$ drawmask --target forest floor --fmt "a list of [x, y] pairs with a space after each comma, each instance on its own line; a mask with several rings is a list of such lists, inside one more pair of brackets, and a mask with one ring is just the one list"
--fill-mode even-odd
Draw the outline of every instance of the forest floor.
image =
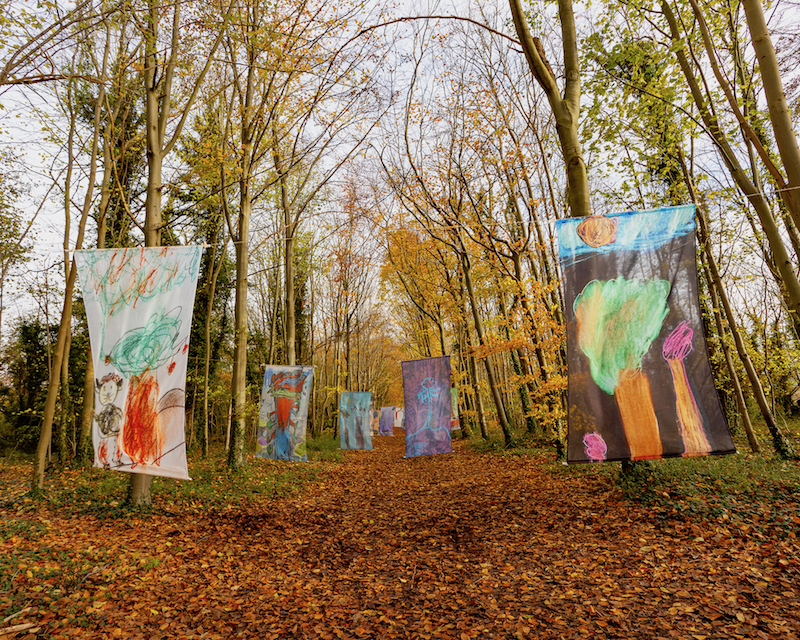
[[[258, 470], [247, 491], [234, 500], [225, 497], [228, 477], [221, 464], [200, 480], [213, 487], [203, 494], [199, 484], [165, 481], [154, 488], [154, 507], [148, 511], [125, 511], [105, 487], [106, 478], [124, 476], [95, 470], [61, 471], [44, 499], [32, 499], [21, 492], [31, 467], [0, 462], [0, 620], [9, 638], [457, 638], [800, 638], [800, 486], [777, 479], [733, 486], [706, 472], [695, 473], [685, 482], [645, 478], [637, 495], [621, 490], [609, 465], [560, 466], [549, 455], [480, 453], [458, 441], [453, 454], [404, 459], [402, 431], [391, 438], [374, 438], [375, 451], [344, 451], [337, 459], [298, 465], [250, 459], [248, 467]], [[797, 478], [797, 462], [786, 468]]]

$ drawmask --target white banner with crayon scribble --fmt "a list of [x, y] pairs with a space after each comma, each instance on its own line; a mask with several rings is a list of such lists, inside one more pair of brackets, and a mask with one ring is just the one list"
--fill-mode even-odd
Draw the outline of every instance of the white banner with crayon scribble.
[[122, 248], [74, 252], [86, 309], [95, 375], [95, 417], [93, 423], [95, 467], [183, 479], [188, 479], [184, 429], [186, 376], [190, 328], [202, 247], [159, 247], [155, 248]]

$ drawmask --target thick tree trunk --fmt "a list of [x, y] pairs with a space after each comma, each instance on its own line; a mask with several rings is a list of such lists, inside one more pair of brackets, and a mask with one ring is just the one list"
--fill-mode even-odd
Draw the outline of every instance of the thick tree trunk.
[[241, 192], [238, 241], [236, 245], [236, 277], [234, 311], [234, 359], [232, 379], [233, 419], [228, 460], [229, 466], [235, 469], [244, 466], [244, 451], [246, 431], [246, 367], [248, 330], [247, 313], [247, 274], [249, 262], [248, 242], [251, 207], [249, 196], [249, 189], [245, 187]]
[[[780, 231], [771, 210], [762, 193], [756, 189], [745, 173], [709, 105], [705, 99], [700, 85], [695, 76], [683, 46], [678, 44], [675, 53], [704, 124], [717, 144], [723, 160], [736, 184], [752, 205], [757, 214], [773, 255], [774, 262], [781, 276], [785, 300], [790, 313], [800, 316], [800, 284], [793, 262], [789, 256]], [[672, 38], [675, 43], [682, 43], [681, 32], [672, 8], [666, 0], [661, 0], [662, 11], [669, 25]]]
[[565, 87], [562, 99], [553, 71], [544, 56], [544, 51], [540, 42], [532, 37], [528, 28], [527, 19], [520, 0], [509, 0], [515, 28], [531, 72], [545, 93], [556, 121], [557, 133], [566, 168], [567, 186], [567, 196], [571, 217], [582, 217], [591, 215], [590, 197], [587, 171], [583, 158], [578, 125], [580, 102], [580, 74], [577, 37], [571, 0], [558, 0], [559, 15], [564, 59]]
[[79, 465], [83, 466], [89, 464], [93, 461], [92, 432], [92, 423], [94, 415], [94, 393], [95, 385], [93, 361], [91, 347], [87, 345], [87, 362], [83, 392], [83, 399], [81, 416], [76, 445], [76, 459]]
[[786, 201], [795, 226], [800, 228], [800, 149], [782, 83], [777, 59], [768, 28], [764, 17], [761, 0], [743, 0], [742, 5], [744, 9], [755, 52], [757, 56], [771, 123], [774, 131], [774, 135], [787, 176], [786, 190], [780, 194]]
[[[164, 128], [169, 109], [169, 91], [166, 91], [166, 98], [161, 105], [162, 88], [157, 75], [158, 70], [157, 49], [157, 30], [159, 22], [160, 3], [156, 0], [148, 0], [148, 26], [145, 36], [145, 48], [144, 52], [145, 64], [144, 80], [145, 86], [145, 128], [148, 175], [146, 190], [144, 231], [146, 248], [160, 246], [162, 183], [161, 179], [162, 175]], [[151, 490], [152, 476], [138, 473], [130, 473], [130, 483], [128, 489], [128, 501], [135, 506], [149, 506], [152, 502]], [[164, 123], [161, 119], [163, 109]]]

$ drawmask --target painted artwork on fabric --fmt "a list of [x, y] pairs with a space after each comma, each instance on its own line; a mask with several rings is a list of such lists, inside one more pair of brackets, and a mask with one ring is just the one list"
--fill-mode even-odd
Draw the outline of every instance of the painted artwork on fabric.
[[405, 413], [405, 449], [407, 457], [447, 453], [452, 452], [452, 443], [450, 434], [451, 404], [450, 388], [451, 384], [450, 356], [417, 360], [402, 362], [402, 367]]
[[559, 256], [563, 275], [567, 315], [568, 404], [568, 463], [735, 453], [735, 448], [714, 385], [699, 307], [695, 257], [695, 207], [691, 205], [585, 218], [571, 218], [558, 220]]
[[257, 436], [256, 457], [292, 461], [307, 461], [306, 442], [306, 429], [310, 394], [313, 377], [313, 367], [277, 365], [267, 365], [262, 387]]
[[405, 429], [405, 415], [403, 407], [395, 407], [395, 411], [394, 418], [393, 427], [401, 429]]
[[451, 387], [450, 391], [451, 397], [451, 420], [450, 425], [451, 431], [460, 429], [459, 415], [458, 400], [458, 391], [457, 387]]
[[371, 433], [373, 436], [377, 436], [379, 432], [380, 415], [380, 411], [375, 409], [370, 409], [370, 423]]
[[340, 394], [339, 416], [340, 448], [344, 450], [373, 450], [371, 436], [370, 421], [371, 417], [370, 412], [371, 392], [344, 392]]
[[394, 405], [389, 407], [382, 407], [380, 411], [379, 427], [378, 432], [378, 436], [393, 436], [393, 426], [395, 413], [395, 409]]
[[75, 251], [75, 263], [86, 309], [95, 377], [95, 416], [93, 423], [94, 465], [102, 468], [189, 480], [186, 456], [184, 426], [187, 359], [191, 321], [202, 247], [188, 247], [124, 248]]

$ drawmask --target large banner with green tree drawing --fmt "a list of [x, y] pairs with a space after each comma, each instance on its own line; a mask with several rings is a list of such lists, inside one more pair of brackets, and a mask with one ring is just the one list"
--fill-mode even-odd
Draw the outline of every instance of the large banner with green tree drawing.
[[92, 424], [96, 467], [183, 479], [188, 479], [184, 429], [187, 358], [191, 319], [202, 247], [122, 248], [75, 252], [75, 261], [86, 309], [95, 376], [95, 417]]
[[558, 220], [559, 255], [565, 290], [568, 375], [568, 463], [733, 453], [735, 449], [714, 385], [699, 308], [695, 255], [695, 207], [691, 205], [584, 218]]
[[306, 440], [306, 430], [310, 395], [314, 368], [310, 366], [267, 365], [262, 388], [257, 437], [256, 457], [293, 461], [307, 461]]

